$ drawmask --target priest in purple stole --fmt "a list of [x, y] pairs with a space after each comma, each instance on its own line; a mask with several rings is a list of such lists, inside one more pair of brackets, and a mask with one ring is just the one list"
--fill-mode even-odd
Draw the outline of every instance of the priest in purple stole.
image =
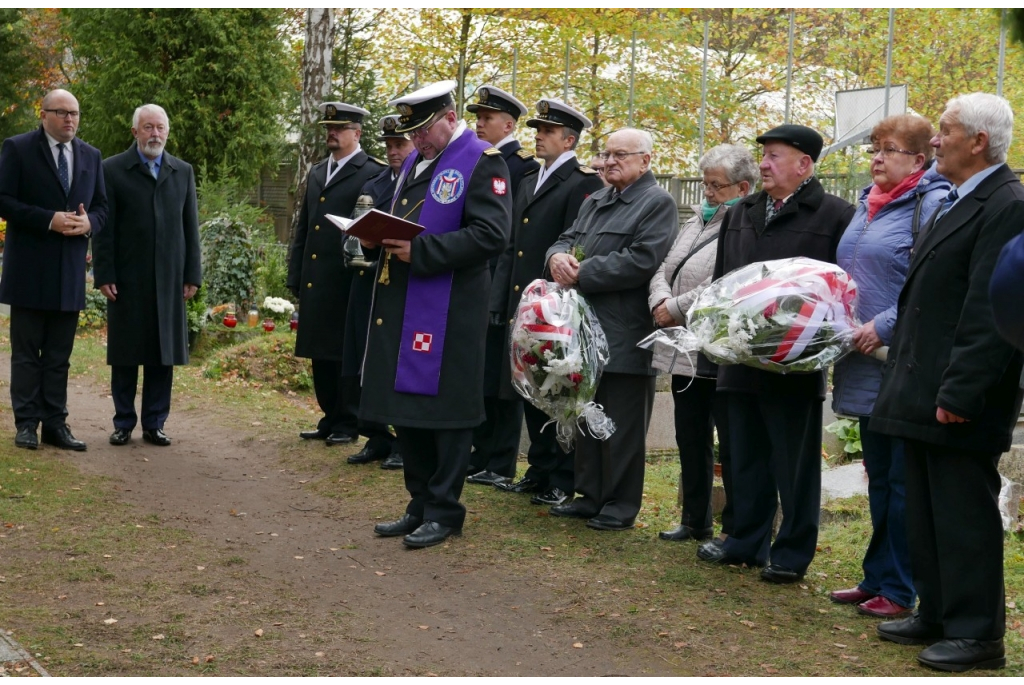
[[511, 187], [508, 169], [499, 151], [480, 139], [457, 117], [451, 92], [457, 83], [445, 80], [389, 102], [400, 114], [399, 132], [408, 132], [417, 150], [407, 157], [399, 176], [390, 213], [425, 226], [424, 232], [411, 241], [386, 240], [379, 260], [366, 354], [363, 363], [360, 419], [393, 425], [404, 460], [405, 483], [411, 498], [404, 515], [396, 521], [376, 525], [375, 532], [382, 536], [402, 536], [407, 547], [433, 546], [462, 531], [466, 508], [459, 502], [472, 445], [472, 429], [484, 420], [483, 379], [490, 282], [489, 259], [501, 253], [509, 240], [511, 216]]

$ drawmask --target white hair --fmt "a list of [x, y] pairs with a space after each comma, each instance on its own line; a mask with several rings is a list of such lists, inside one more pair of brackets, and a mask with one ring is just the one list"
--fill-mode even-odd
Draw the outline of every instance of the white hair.
[[716, 169], [722, 169], [730, 183], [748, 182], [752, 190], [760, 176], [758, 167], [750, 151], [744, 147], [732, 144], [722, 144], [711, 149], [700, 159], [698, 166], [701, 171]]
[[625, 133], [635, 138], [640, 148], [637, 152], [642, 152], [646, 154], [652, 154], [654, 145], [652, 136], [649, 132], [634, 128], [623, 128], [614, 132], [613, 135]]
[[1012, 139], [1013, 123], [1013, 112], [1007, 100], [999, 96], [987, 93], [977, 92], [952, 98], [947, 104], [947, 112], [955, 116], [967, 135], [972, 137], [982, 131], [987, 132], [989, 143], [985, 155], [986, 161], [993, 163], [1005, 163]]
[[165, 110], [161, 106], [154, 104], [145, 104], [138, 107], [134, 112], [132, 122], [132, 128], [137, 129], [141, 115], [145, 112], [153, 112], [162, 115], [168, 122], [168, 129], [169, 127], [169, 118]]

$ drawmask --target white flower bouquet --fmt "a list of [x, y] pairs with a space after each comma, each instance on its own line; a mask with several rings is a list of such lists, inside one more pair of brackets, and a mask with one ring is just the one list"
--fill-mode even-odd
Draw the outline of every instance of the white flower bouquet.
[[655, 345], [667, 345], [681, 353], [703, 352], [709, 359], [720, 364], [741, 364], [778, 373], [818, 371], [833, 364], [852, 350], [852, 335], [858, 324], [855, 314], [856, 285], [847, 273], [836, 265], [801, 257], [755, 263], [738, 269], [714, 282], [699, 294], [687, 313], [688, 326], [662, 329], [644, 339], [638, 345], [648, 349]]
[[260, 307], [262, 313], [265, 317], [270, 318], [278, 322], [288, 321], [295, 310], [294, 306], [288, 299], [267, 296]]
[[593, 400], [600, 377], [609, 355], [607, 341], [595, 314], [582, 295], [572, 288], [566, 289], [553, 282], [538, 279], [529, 284], [522, 294], [510, 338], [512, 381], [517, 391], [532, 404], [546, 413], [556, 424], [557, 438], [565, 449], [569, 450], [574, 442], [576, 427], [584, 422], [592, 435], [600, 439], [607, 439], [615, 429], [614, 424]]

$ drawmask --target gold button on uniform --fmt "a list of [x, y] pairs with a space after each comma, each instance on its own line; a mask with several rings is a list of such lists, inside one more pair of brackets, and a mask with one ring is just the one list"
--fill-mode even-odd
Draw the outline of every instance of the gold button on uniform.
[[518, 251], [517, 255], [518, 257], [522, 257], [523, 256], [523, 252], [522, 251]]
[[315, 260], [317, 259], [317, 255], [315, 253], [311, 255], [311, 259]]
[[407, 199], [403, 198], [401, 204], [404, 205], [402, 206], [407, 205], [408, 201]]
[[312, 283], [307, 283], [307, 287], [308, 289], [312, 287]]
[[510, 325], [514, 325], [515, 321], [515, 319], [510, 319], [509, 322]]
[[315, 225], [314, 230], [318, 231], [320, 228], [320, 226], [319, 225]]
[[522, 224], [527, 224], [529, 223], [529, 219], [528, 217], [524, 217]]
[[382, 325], [383, 322], [381, 318], [377, 318], [379, 319], [376, 319], [376, 325]]
[[364, 274], [364, 270], [360, 270], [358, 273], [359, 276], [363, 276]]
[[515, 287], [514, 285], [514, 292], [518, 292], [520, 288], [519, 287], [517, 284]]
[[319, 199], [320, 202], [324, 202], [325, 200], [325, 198], [321, 196]]

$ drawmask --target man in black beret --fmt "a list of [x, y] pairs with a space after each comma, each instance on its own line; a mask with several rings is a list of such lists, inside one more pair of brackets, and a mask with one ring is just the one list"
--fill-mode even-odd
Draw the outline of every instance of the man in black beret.
[[[793, 583], [803, 577], [815, 554], [820, 513], [822, 406], [825, 396], [826, 372], [778, 374], [740, 365], [720, 366], [716, 390], [725, 394], [733, 462], [734, 531], [727, 539], [707, 542], [698, 547], [698, 557], [706, 561], [766, 566], [760, 578], [773, 583]], [[762, 192], [744, 197], [730, 209], [722, 222], [713, 279], [754, 262], [802, 256], [835, 264], [837, 244], [856, 210], [850, 203], [826, 193], [814, 175], [814, 166], [824, 144], [819, 133], [805, 126], [783, 124], [756, 138], [762, 146]], [[782, 504], [783, 520], [773, 545], [771, 538], [777, 503]]]

